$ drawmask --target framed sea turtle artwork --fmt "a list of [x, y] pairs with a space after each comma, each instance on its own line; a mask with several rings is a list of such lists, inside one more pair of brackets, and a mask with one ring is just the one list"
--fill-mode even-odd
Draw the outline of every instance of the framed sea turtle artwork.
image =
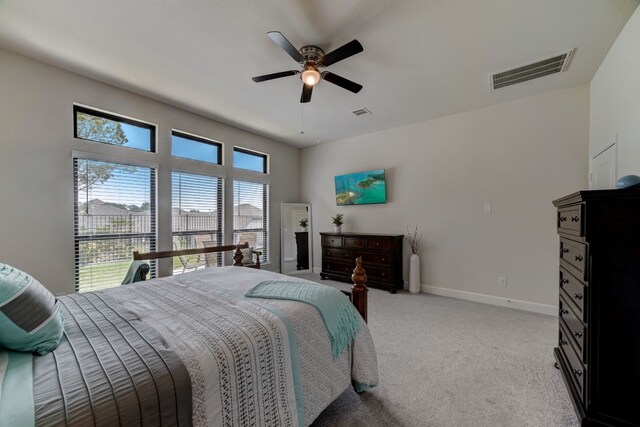
[[374, 170], [343, 175], [335, 176], [336, 204], [339, 206], [369, 204], [381, 204], [386, 203], [386, 183], [384, 170]]

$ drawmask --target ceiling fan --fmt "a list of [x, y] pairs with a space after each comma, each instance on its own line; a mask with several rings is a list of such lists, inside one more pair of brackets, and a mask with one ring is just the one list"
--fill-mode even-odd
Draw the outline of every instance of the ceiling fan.
[[285, 38], [283, 34], [277, 31], [271, 31], [266, 34], [297, 62], [302, 66], [302, 70], [292, 70], [258, 76], [251, 79], [255, 82], [261, 82], [279, 78], [301, 74], [301, 79], [303, 82], [303, 86], [300, 103], [310, 103], [313, 87], [322, 79], [357, 94], [363, 86], [338, 75], [327, 71], [319, 72], [319, 68], [329, 66], [363, 51], [363, 46], [355, 39], [348, 43], [332, 51], [325, 55], [324, 51], [317, 46], [309, 45], [303, 47], [298, 50]]

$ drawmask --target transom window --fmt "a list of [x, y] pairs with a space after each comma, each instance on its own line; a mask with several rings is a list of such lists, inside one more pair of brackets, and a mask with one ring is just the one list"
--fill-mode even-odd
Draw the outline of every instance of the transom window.
[[74, 136], [79, 139], [95, 142], [137, 149], [152, 152], [156, 152], [155, 141], [155, 126], [145, 123], [75, 105], [74, 108]]
[[179, 157], [215, 164], [222, 165], [222, 144], [205, 138], [192, 135], [177, 131], [172, 131], [172, 156]]
[[236, 168], [248, 170], [263, 173], [268, 173], [267, 166], [267, 155], [242, 148], [234, 147], [233, 160], [233, 166]]

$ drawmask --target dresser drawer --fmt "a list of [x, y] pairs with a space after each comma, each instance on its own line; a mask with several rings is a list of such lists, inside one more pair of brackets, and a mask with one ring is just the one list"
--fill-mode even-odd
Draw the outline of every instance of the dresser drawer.
[[336, 249], [326, 248], [323, 250], [323, 254], [325, 257], [341, 259], [354, 260], [355, 258], [353, 251], [349, 250], [341, 249]]
[[565, 325], [568, 333], [573, 341], [577, 351], [580, 355], [580, 359], [584, 362], [586, 362], [586, 340], [587, 328], [578, 318], [569, 306], [561, 294], [559, 313], [561, 320]]
[[366, 266], [363, 262], [363, 267], [365, 270], [368, 280], [377, 280], [386, 282], [390, 281], [392, 277], [390, 269], [381, 268], [369, 266]]
[[584, 204], [571, 206], [558, 209], [557, 216], [557, 225], [558, 231], [566, 232], [566, 233], [578, 236], [584, 236], [583, 223], [583, 216]]
[[364, 264], [367, 265], [373, 264], [390, 265], [391, 263], [391, 255], [387, 254], [369, 253], [363, 253], [361, 254]]
[[368, 249], [385, 250], [389, 250], [391, 247], [391, 240], [383, 238], [368, 238], [366, 242], [366, 248]]
[[323, 260], [322, 269], [325, 272], [331, 273], [346, 274], [351, 274], [356, 265], [351, 266], [351, 263], [348, 263], [340, 261], [327, 260]]
[[344, 247], [347, 248], [364, 248], [365, 246], [365, 239], [361, 238], [348, 237], [344, 237]]
[[322, 236], [322, 246], [341, 247], [342, 247], [342, 237], [332, 236]]
[[585, 273], [586, 271], [587, 254], [588, 250], [585, 244], [562, 238], [560, 238], [560, 259], [566, 262], [576, 269], [579, 274], [579, 278], [586, 279]]
[[[584, 402], [586, 369], [580, 361], [578, 356], [573, 348], [569, 345], [560, 345], [560, 349], [565, 359], [568, 363], [568, 367], [570, 372], [570, 376], [579, 395], [581, 401]], [[562, 325], [561, 327], [561, 340], [568, 341], [568, 339], [562, 335]]]
[[[559, 334], [558, 347], [564, 349], [571, 346], [569, 339], [568, 334], [564, 325], [560, 324], [559, 330]], [[567, 351], [569, 350], [565, 350], [565, 352]]]
[[560, 267], [559, 278], [559, 286], [564, 292], [565, 297], [569, 302], [573, 303], [579, 318], [582, 322], [587, 323], [587, 317], [584, 308], [586, 303], [587, 293], [587, 288], [584, 283], [578, 279], [562, 267]]

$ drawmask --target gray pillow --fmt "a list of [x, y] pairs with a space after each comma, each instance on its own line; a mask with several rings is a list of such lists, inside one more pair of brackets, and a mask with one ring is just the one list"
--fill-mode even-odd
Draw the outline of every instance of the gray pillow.
[[53, 294], [31, 276], [14, 267], [0, 263], [0, 346], [17, 351], [34, 352], [40, 354], [45, 354], [55, 349], [61, 340], [64, 330], [63, 317], [58, 303]]

